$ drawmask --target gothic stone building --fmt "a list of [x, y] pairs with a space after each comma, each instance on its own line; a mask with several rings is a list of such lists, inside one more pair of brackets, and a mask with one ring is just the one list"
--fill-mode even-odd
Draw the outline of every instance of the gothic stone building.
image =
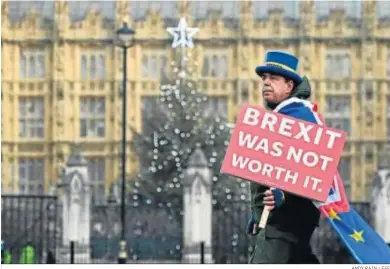
[[[172, 57], [171, 38], [165, 28], [177, 26], [179, 18], [185, 17], [190, 26], [199, 27], [200, 31], [195, 37], [195, 47], [191, 52], [191, 60], [197, 63], [195, 70], [199, 76], [199, 87], [210, 95], [210, 108], [234, 121], [240, 104], [261, 104], [261, 82], [254, 72], [255, 66], [263, 62], [264, 54], [269, 50], [284, 50], [296, 54], [301, 60], [299, 72], [309, 77], [314, 91], [313, 100], [317, 103], [329, 126], [345, 130], [348, 134], [348, 140], [339, 168], [347, 190], [353, 201], [367, 200], [372, 176], [378, 164], [378, 150], [384, 146], [390, 134], [390, 4], [385, 1], [277, 1], [270, 3], [262, 1], [192, 1], [180, 0], [167, 2], [149, 1], [55, 1], [2, 1], [2, 193], [47, 193], [57, 181], [73, 141], [79, 141], [89, 165], [89, 172], [93, 183], [95, 202], [103, 202], [109, 186], [120, 174], [121, 106], [122, 53], [113, 44], [116, 31], [125, 20], [136, 30], [135, 45], [128, 52], [128, 112], [127, 127], [142, 128], [142, 116], [159, 93], [160, 80], [169, 75]], [[128, 148], [128, 174], [137, 170], [136, 158]]]

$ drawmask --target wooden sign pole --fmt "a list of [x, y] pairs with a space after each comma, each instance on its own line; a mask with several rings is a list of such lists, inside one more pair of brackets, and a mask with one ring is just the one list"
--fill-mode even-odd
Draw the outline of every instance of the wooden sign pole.
[[270, 211], [270, 207], [269, 206], [265, 206], [262, 213], [260, 220], [259, 225], [258, 227], [264, 229], [266, 226], [268, 219]]

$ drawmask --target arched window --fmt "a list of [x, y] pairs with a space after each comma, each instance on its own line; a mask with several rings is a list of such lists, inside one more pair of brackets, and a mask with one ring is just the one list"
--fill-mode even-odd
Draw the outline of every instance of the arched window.
[[219, 77], [226, 78], [228, 75], [228, 66], [227, 57], [226, 55], [222, 55], [220, 58], [219, 71]]
[[96, 59], [95, 55], [91, 55], [90, 60], [90, 67], [89, 65], [90, 73], [90, 79], [95, 79], [96, 77]]
[[81, 70], [80, 69], [81, 73], [81, 79], [83, 79], [83, 80], [88, 78], [87, 67], [87, 57], [86, 55], [82, 55], [81, 60], [81, 68], [80, 66]]
[[21, 55], [20, 66], [20, 78], [22, 79], [26, 78], [27, 74], [26, 73], [27, 68], [26, 66], [27, 62], [26, 57], [25, 55]]
[[142, 77], [144, 78], [148, 77], [149, 73], [149, 59], [147, 55], [143, 55], [142, 60]]
[[209, 63], [209, 58], [210, 57], [206, 56], [204, 58], [203, 67], [202, 74], [205, 78], [206, 77], [209, 75], [210, 64]]
[[35, 57], [34, 55], [30, 55], [29, 60], [29, 78], [35, 78], [36, 71], [35, 68]]
[[44, 78], [45, 76], [45, 58], [43, 54], [39, 54], [38, 56], [37, 54], [37, 74], [36, 74], [38, 78]]
[[23, 49], [20, 53], [20, 78], [23, 79], [41, 79], [45, 77], [45, 58], [46, 60], [45, 51], [42, 49]]
[[219, 60], [217, 55], [213, 55], [212, 58], [211, 68], [210, 72], [210, 76], [213, 77], [217, 77], [219, 65]]
[[103, 79], [105, 78], [105, 56], [103, 55], [99, 55], [97, 67], [97, 78], [102, 80]]

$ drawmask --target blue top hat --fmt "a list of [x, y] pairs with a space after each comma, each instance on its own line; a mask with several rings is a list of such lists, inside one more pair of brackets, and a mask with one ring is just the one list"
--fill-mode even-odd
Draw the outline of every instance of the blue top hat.
[[260, 77], [264, 73], [270, 73], [280, 75], [284, 77], [292, 79], [295, 83], [299, 84], [302, 80], [302, 77], [296, 73], [299, 60], [294, 56], [290, 54], [283, 52], [275, 51], [271, 51], [266, 54], [265, 65], [257, 66], [255, 70]]

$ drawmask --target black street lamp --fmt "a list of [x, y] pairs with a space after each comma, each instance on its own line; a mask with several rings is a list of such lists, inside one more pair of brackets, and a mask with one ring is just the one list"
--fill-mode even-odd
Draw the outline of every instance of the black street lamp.
[[125, 233], [125, 204], [126, 182], [126, 123], [127, 91], [126, 87], [127, 79], [127, 49], [133, 45], [135, 31], [125, 23], [116, 33], [117, 37], [117, 45], [123, 49], [123, 91], [122, 98], [123, 96], [122, 107], [122, 167], [121, 202], [121, 234], [120, 249], [118, 259], [118, 264], [123, 264], [127, 263], [127, 251]]

